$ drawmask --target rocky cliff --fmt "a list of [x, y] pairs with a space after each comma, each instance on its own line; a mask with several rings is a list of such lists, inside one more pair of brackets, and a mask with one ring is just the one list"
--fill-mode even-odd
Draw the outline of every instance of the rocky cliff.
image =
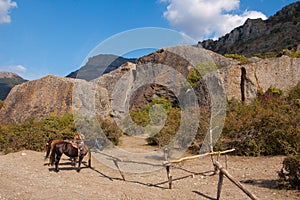
[[18, 75], [14, 73], [10, 72], [0, 72], [0, 100], [4, 100], [7, 96], [11, 89], [16, 85], [26, 82], [27, 80], [24, 79]]
[[[223, 84], [227, 97], [229, 100], [234, 98], [238, 100], [250, 101], [256, 96], [258, 91], [264, 92], [271, 86], [287, 91], [294, 86], [300, 81], [300, 59], [283, 56], [278, 58], [262, 59], [252, 59], [248, 64], [242, 64], [233, 59], [227, 58], [213, 52], [200, 48], [185, 46], [179, 46], [162, 49], [139, 59], [136, 64], [127, 62], [117, 69], [89, 82], [84, 80], [51, 76], [47, 76], [41, 79], [27, 82], [14, 87], [5, 101], [4, 105], [0, 111], [0, 118], [1, 122], [21, 122], [31, 118], [39, 119], [48, 115], [62, 115], [66, 113], [70, 113], [74, 110], [74, 106], [85, 114], [90, 115], [90, 109], [97, 115], [104, 117], [109, 116], [116, 116], [124, 111], [124, 109], [141, 107], [155, 97], [166, 97], [175, 105], [182, 99], [184, 99], [189, 87], [186, 87], [186, 78], [201, 62], [208, 63], [215, 63], [215, 68], [209, 72], [217, 79], [217, 84]], [[194, 87], [199, 103], [204, 105], [210, 102], [204, 76], [204, 78]]]
[[205, 48], [221, 54], [229, 53], [233, 53], [242, 54], [247, 56], [251, 56], [258, 53], [262, 53], [273, 52], [277, 53], [282, 51], [282, 49], [297, 49], [297, 47], [300, 42], [300, 3], [299, 1], [285, 7], [281, 10], [276, 13], [275, 15], [264, 21], [260, 19], [248, 19], [245, 24], [241, 26], [236, 28], [229, 33], [215, 41], [211, 40], [207, 40], [197, 43]]

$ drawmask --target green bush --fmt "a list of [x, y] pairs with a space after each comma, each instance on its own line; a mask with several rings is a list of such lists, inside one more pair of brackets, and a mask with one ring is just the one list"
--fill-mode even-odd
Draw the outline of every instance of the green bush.
[[[248, 105], [235, 101], [228, 102], [228, 111], [223, 131], [221, 137], [218, 141], [216, 148], [222, 149], [229, 148], [236, 148], [236, 154], [241, 155], [259, 156], [262, 155], [287, 155], [296, 153], [300, 150], [296, 147], [300, 144], [300, 112], [299, 107], [296, 106], [292, 97], [285, 97], [281, 96], [279, 90], [271, 87], [265, 94], [261, 95]], [[299, 87], [295, 87], [289, 94], [289, 95], [293, 94]]]
[[123, 133], [114, 120], [109, 118], [105, 119], [99, 118], [99, 120], [101, 128], [105, 134], [108, 140], [110, 140], [114, 145], [118, 145], [119, 141], [119, 139], [123, 134]]
[[279, 57], [279, 55], [282, 56], [276, 52], [268, 52], [264, 53], [260, 53], [256, 54], [253, 55], [259, 58], [265, 59], [268, 58], [272, 58]]
[[143, 108], [135, 110], [130, 111], [130, 115], [132, 119], [137, 125], [145, 127], [146, 126], [149, 124], [150, 124], [151, 118], [150, 120], [149, 112], [152, 106], [156, 104], [162, 105], [162, 106], [166, 112], [167, 112], [172, 109], [172, 103], [167, 99], [163, 97], [159, 98], [153, 98], [151, 102], [144, 106]]
[[300, 154], [296, 155], [289, 156], [283, 160], [283, 166], [280, 172], [278, 172], [279, 179], [278, 184], [277, 182], [279, 188], [284, 189], [296, 189], [300, 190]]
[[166, 113], [166, 120], [164, 126], [160, 132], [146, 139], [148, 143], [148, 144], [153, 145], [164, 146], [170, 142], [176, 133], [178, 128], [179, 128], [181, 115], [180, 113], [180, 109], [175, 107], [172, 107], [172, 103], [167, 99], [162, 97], [163, 98], [153, 98], [151, 102], [146, 105], [142, 108], [137, 110], [133, 110], [129, 113], [132, 119], [137, 125], [145, 127], [150, 124], [151, 120], [149, 114], [150, 109], [153, 105], [157, 104], [161, 105]]
[[179, 108], [173, 108], [167, 111], [167, 118], [164, 126], [160, 132], [146, 139], [147, 143], [151, 145], [157, 145], [161, 147], [167, 145], [173, 139], [177, 132], [179, 128], [180, 124], [180, 119], [181, 115], [180, 110]]
[[201, 62], [203, 63], [199, 63], [188, 73], [187, 78], [187, 82], [192, 86], [190, 87], [194, 87], [200, 83], [201, 81], [203, 76], [208, 73], [220, 68], [214, 63], [210, 62]]
[[3, 102], [4, 101], [0, 100], [0, 110], [3, 106]]
[[239, 61], [240, 63], [245, 64], [249, 62], [248, 58], [243, 55], [235, 54], [224, 54], [225, 57], [234, 59]]
[[290, 49], [284, 49], [282, 54], [285, 55], [286, 55], [293, 58], [300, 58], [300, 53], [298, 52], [294, 49], [288, 50]]
[[282, 96], [283, 95], [283, 91], [275, 87], [271, 86], [272, 87], [268, 88], [267, 93], [272, 93], [274, 95]]
[[0, 125], [0, 152], [8, 153], [18, 151], [24, 149], [39, 151], [42, 151], [46, 142], [51, 138], [53, 139], [64, 138], [72, 138], [75, 132], [75, 129], [72, 115], [66, 115], [62, 117], [51, 116], [44, 119], [36, 123], [33, 118], [22, 124], [14, 124]]
[[291, 48], [291, 50], [287, 49], [283, 49], [282, 51], [277, 52], [273, 52], [259, 53], [253, 55], [255, 56], [263, 59], [267, 58], [271, 58], [280, 57], [284, 55], [294, 58], [300, 58], [300, 53], [295, 50], [296, 49]]

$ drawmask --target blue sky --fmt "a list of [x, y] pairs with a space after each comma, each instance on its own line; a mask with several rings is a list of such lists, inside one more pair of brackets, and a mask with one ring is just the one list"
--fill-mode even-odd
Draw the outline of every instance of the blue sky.
[[[212, 38], [217, 38], [237, 26], [242, 24], [248, 17], [253, 18], [259, 17], [264, 18], [274, 14], [284, 6], [296, 1], [292, 0], [170, 0], [0, 0], [0, 71], [13, 71], [25, 78], [30, 80], [42, 77], [48, 74], [64, 76], [80, 67], [87, 56], [99, 43], [116, 34], [133, 29], [147, 27], [158, 27], [170, 29], [184, 33], [197, 40]], [[162, 41], [161, 46], [165, 45]]]

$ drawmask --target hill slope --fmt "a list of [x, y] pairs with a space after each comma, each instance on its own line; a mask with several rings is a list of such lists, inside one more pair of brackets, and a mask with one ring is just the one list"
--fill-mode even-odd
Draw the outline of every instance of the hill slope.
[[197, 43], [205, 48], [221, 54], [229, 53], [233, 53], [242, 54], [247, 56], [251, 56], [258, 53], [275, 52], [279, 52], [285, 48], [292, 49], [297, 49], [298, 44], [300, 44], [300, 3], [299, 1], [285, 7], [279, 11], [273, 16], [266, 20], [258, 19], [248, 19], [245, 24], [241, 26], [236, 28], [229, 33], [215, 41], [211, 40], [207, 40]]

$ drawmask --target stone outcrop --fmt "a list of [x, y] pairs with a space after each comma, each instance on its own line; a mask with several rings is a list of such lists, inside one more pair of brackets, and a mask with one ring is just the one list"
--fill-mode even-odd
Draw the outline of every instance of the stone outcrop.
[[254, 55], [259, 53], [263, 54], [269, 52], [273, 52], [278, 53], [282, 51], [282, 49], [290, 49], [292, 48], [296, 50], [300, 40], [300, 3], [299, 1], [285, 7], [281, 10], [276, 13], [275, 15], [264, 21], [261, 19], [249, 19], [241, 26], [236, 28], [229, 33], [215, 41], [211, 40], [207, 40], [197, 43], [205, 48], [221, 54], [229, 53], [233, 53], [242, 54], [250, 57]]
[[[174, 105], [178, 105], [188, 92], [190, 87], [186, 85], [186, 77], [192, 70], [202, 62], [209, 63], [215, 63], [215, 68], [209, 71], [210, 77], [215, 77], [218, 84], [223, 84], [228, 100], [232, 99], [243, 100], [248, 102], [255, 98], [258, 91], [264, 92], [271, 86], [287, 91], [294, 86], [300, 81], [300, 59], [283, 56], [278, 58], [262, 59], [250, 59], [251, 63], [241, 64], [235, 60], [227, 58], [213, 52], [201, 48], [186, 46], [179, 46], [162, 49], [139, 59], [137, 64], [127, 62], [117, 69], [98, 78], [91, 81], [60, 77], [50, 75], [40, 79], [24, 83], [16, 86], [11, 90], [0, 111], [0, 118], [1, 122], [22, 122], [30, 118], [39, 119], [49, 115], [56, 115], [60, 116], [75, 111], [81, 115], [88, 116], [98, 116], [105, 117], [110, 116], [117, 117], [127, 109], [141, 107], [149, 102], [155, 97], [165, 97], [171, 101]], [[206, 105], [210, 104], [209, 90], [206, 86], [205, 77], [193, 88], [200, 105]]]
[[29, 81], [20, 85], [15, 86], [11, 91], [9, 95], [5, 101], [3, 106], [0, 111], [0, 122], [13, 123], [23, 122], [31, 118], [35, 119], [37, 120], [50, 115], [54, 115], [61, 116], [67, 113], [72, 113], [72, 95], [74, 84], [83, 84], [87, 82], [83, 80], [79, 80], [68, 78], [58, 77], [50, 75], [37, 80]]
[[297, 85], [300, 80], [300, 58], [292, 58], [287, 56], [283, 56], [279, 58], [260, 59], [255, 62], [250, 63], [242, 65], [231, 65], [227, 67], [221, 69], [215, 72], [217, 77], [223, 82], [226, 90], [227, 99], [245, 100], [247, 103], [257, 96], [258, 91], [264, 92], [272, 86], [280, 89], [287, 92], [293, 87]]

